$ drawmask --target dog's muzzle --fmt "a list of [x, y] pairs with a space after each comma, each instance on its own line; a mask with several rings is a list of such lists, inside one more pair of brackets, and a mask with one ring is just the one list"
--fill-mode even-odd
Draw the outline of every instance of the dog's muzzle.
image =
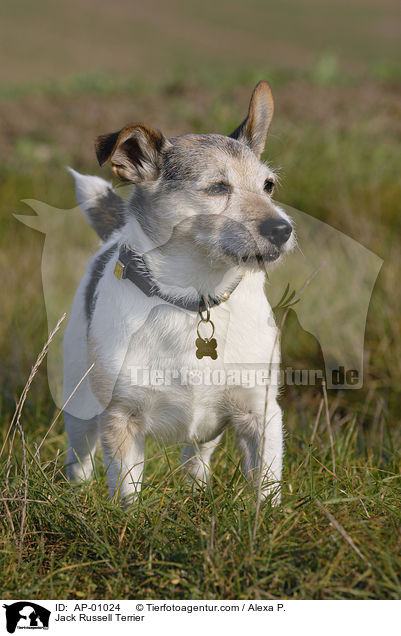
[[251, 267], [255, 263], [261, 266], [265, 263], [276, 261], [285, 250], [284, 246], [291, 236], [292, 230], [292, 225], [282, 217], [270, 217], [258, 222], [252, 227], [251, 223], [247, 225], [231, 219], [226, 219], [220, 233], [219, 240], [219, 248], [227, 255], [243, 263], [249, 264]]

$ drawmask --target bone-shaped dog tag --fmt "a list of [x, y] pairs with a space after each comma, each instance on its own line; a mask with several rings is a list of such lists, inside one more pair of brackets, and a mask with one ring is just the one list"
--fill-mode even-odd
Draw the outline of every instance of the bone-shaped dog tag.
[[[215, 329], [214, 324], [210, 319], [210, 311], [207, 307], [207, 313], [206, 318], [203, 317], [202, 312], [199, 312], [200, 318], [197, 328], [197, 333], [198, 337], [195, 343], [197, 348], [196, 351], [196, 357], [201, 360], [204, 357], [210, 357], [214, 360], [216, 360], [218, 356], [217, 351], [217, 340], [213, 337]], [[210, 325], [212, 329], [211, 334], [206, 338], [202, 337], [199, 330], [201, 325], [202, 324]]]
[[198, 336], [195, 343], [197, 348], [196, 353], [196, 357], [201, 360], [203, 357], [208, 356], [215, 360], [216, 360], [218, 356], [217, 351], [217, 342], [215, 338], [208, 339], [204, 339]]

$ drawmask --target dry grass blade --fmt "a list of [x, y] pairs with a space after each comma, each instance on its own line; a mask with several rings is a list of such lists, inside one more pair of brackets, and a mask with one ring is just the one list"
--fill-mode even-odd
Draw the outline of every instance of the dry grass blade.
[[13, 498], [1, 498], [0, 500], [2, 501], [6, 512], [6, 515], [10, 524], [10, 528], [13, 536], [13, 539], [18, 546], [17, 537], [15, 532], [15, 528], [11, 513], [7, 503], [7, 501], [13, 501]]
[[312, 448], [313, 442], [317, 432], [318, 427], [320, 420], [320, 418], [324, 403], [324, 399], [322, 398], [319, 404], [318, 412], [317, 412], [311, 437], [309, 444], [309, 449], [306, 456], [304, 460], [297, 469], [296, 472], [308, 464], [312, 452]]
[[344, 481], [337, 475], [332, 472], [329, 468], [316, 457], [312, 454], [311, 453], [311, 457], [328, 473], [333, 477], [333, 480], [337, 480], [338, 481], [343, 485], [344, 485]]
[[58, 459], [60, 454], [60, 450], [58, 447], [56, 454], [56, 456], [54, 462], [54, 466], [52, 475], [51, 482], [54, 483], [55, 475], [56, 475]]
[[25, 523], [28, 501], [28, 476], [26, 456], [26, 446], [24, 433], [18, 418], [17, 425], [20, 432], [22, 445], [23, 455], [24, 484], [24, 495], [21, 516], [20, 528], [19, 551], [19, 555], [21, 559], [24, 535], [24, 531]]
[[[51, 342], [60, 327], [66, 316], [65, 312], [58, 321], [55, 327], [51, 332], [36, 361], [32, 368], [29, 376], [18, 402], [0, 452], [0, 457], [1, 457], [8, 439], [11, 431], [16, 423], [18, 424], [25, 401], [33, 380], [40, 366], [47, 354]], [[7, 466], [9, 465], [12, 449], [12, 445], [11, 443]], [[14, 432], [13, 438], [14, 440], [15, 430]]]
[[214, 549], [214, 545], [215, 541], [214, 542], [215, 532], [215, 517], [213, 516], [211, 517], [210, 532], [209, 552], [210, 555]]
[[332, 429], [327, 396], [326, 383], [324, 379], [322, 379], [322, 387], [324, 400], [325, 408], [326, 419], [330, 442], [332, 459], [332, 470], [334, 475], [336, 476], [335, 452], [334, 445], [334, 439]]
[[359, 557], [371, 568], [371, 564], [368, 560], [362, 553], [356, 545], [353, 540], [343, 527], [335, 518], [323, 504], [316, 498], [315, 501], [320, 510], [323, 512], [330, 522], [336, 529], [344, 538]]
[[316, 435], [320, 419], [321, 414], [323, 407], [324, 402], [323, 397], [320, 402], [317, 414], [315, 419], [314, 426], [310, 442], [310, 446], [312, 446], [314, 439]]
[[[25, 501], [25, 499], [26, 498], [10, 497], [0, 497], [0, 501], [4, 502], [9, 501], [14, 501], [12, 502], [19, 501]], [[34, 503], [51, 504], [51, 501], [47, 500], [31, 499], [27, 499], [26, 501], [29, 503]]]

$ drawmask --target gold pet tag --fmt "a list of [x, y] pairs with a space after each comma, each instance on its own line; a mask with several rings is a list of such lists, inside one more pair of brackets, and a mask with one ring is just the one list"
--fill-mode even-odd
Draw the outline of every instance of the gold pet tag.
[[[206, 319], [202, 317], [202, 314], [200, 313], [201, 318], [198, 324], [197, 329], [197, 333], [198, 337], [195, 343], [197, 348], [196, 352], [196, 356], [199, 360], [206, 356], [210, 357], [214, 360], [216, 360], [218, 356], [217, 351], [217, 340], [213, 337], [215, 328], [213, 323], [209, 317], [209, 311]], [[202, 338], [199, 332], [199, 328], [202, 323], [209, 323], [212, 327], [212, 332], [209, 338]]]

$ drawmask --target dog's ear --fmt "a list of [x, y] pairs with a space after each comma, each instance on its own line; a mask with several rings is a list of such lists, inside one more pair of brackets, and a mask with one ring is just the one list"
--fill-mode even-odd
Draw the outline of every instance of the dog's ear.
[[265, 147], [266, 139], [269, 127], [273, 116], [274, 108], [274, 104], [270, 85], [264, 81], [260, 81], [256, 86], [251, 97], [248, 114], [246, 118], [236, 130], [229, 136], [249, 146], [259, 158]]
[[138, 182], [157, 179], [160, 169], [162, 152], [170, 143], [162, 133], [142, 124], [130, 124], [118, 132], [101, 135], [96, 139], [95, 144], [96, 153], [100, 166], [111, 160], [113, 172], [124, 181]]

